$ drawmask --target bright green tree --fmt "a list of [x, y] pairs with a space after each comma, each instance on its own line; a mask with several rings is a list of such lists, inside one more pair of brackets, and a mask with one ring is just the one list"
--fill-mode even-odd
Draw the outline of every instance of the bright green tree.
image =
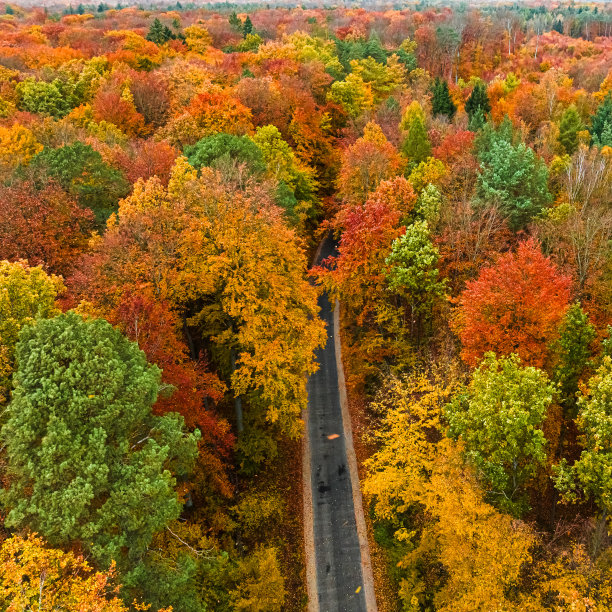
[[546, 459], [546, 440], [540, 427], [553, 398], [553, 386], [544, 372], [532, 367], [521, 367], [520, 359], [515, 355], [497, 359], [493, 353], [487, 353], [480, 365], [474, 372], [471, 382], [464, 391], [459, 393], [445, 408], [450, 435], [463, 441], [465, 459], [476, 467], [491, 502], [506, 511], [519, 515], [526, 510], [527, 506], [524, 496], [524, 486]]
[[561, 403], [567, 416], [574, 418], [580, 379], [588, 364], [591, 354], [590, 345], [596, 336], [595, 329], [589, 321], [588, 316], [582, 309], [580, 303], [576, 302], [569, 308], [561, 325], [559, 339], [557, 343], [558, 361], [553, 373], [553, 380], [557, 383], [561, 399]]
[[69, 83], [56, 79], [52, 82], [38, 81], [30, 77], [19, 83], [16, 88], [16, 92], [18, 95], [18, 107], [23, 110], [34, 113], [56, 117], [62, 117], [69, 113], [72, 108], [78, 104], [77, 100], [74, 96], [73, 86], [72, 88]]
[[578, 399], [579, 412], [577, 424], [582, 435], [581, 439], [583, 450], [578, 460], [571, 467], [564, 458], [556, 468], [555, 484], [566, 500], [575, 501], [581, 496], [593, 499], [601, 509], [600, 520], [594, 535], [593, 548], [596, 555], [603, 538], [608, 517], [612, 514], [612, 450], [612, 359], [606, 356], [596, 374], [589, 382], [589, 394]]
[[371, 86], [368, 84], [358, 75], [351, 73], [342, 81], [335, 81], [331, 86], [327, 96], [328, 100], [342, 107], [348, 116], [355, 119], [365, 111], [371, 109], [374, 102]]
[[402, 145], [402, 153], [415, 165], [424, 161], [431, 156], [431, 145], [427, 133], [425, 121], [425, 115], [421, 106], [417, 101], [413, 101], [407, 108], [404, 113], [399, 127], [406, 133], [406, 137]]
[[568, 154], [573, 154], [576, 150], [578, 146], [578, 132], [584, 129], [584, 125], [580, 116], [577, 111], [575, 105], [571, 105], [566, 109], [561, 118], [559, 126], [559, 133], [558, 140]]
[[282, 137], [281, 133], [275, 125], [267, 125], [262, 127], [258, 127], [254, 136], [253, 140], [262, 152], [270, 176], [282, 184], [286, 185], [293, 193], [298, 209], [289, 211], [292, 219], [299, 210], [306, 217], [313, 218], [316, 213], [316, 205], [318, 201], [316, 195], [316, 188], [317, 184], [314, 178], [314, 172], [309, 168], [299, 161], [291, 147]]
[[60, 277], [47, 275], [40, 266], [29, 268], [25, 262], [11, 263], [7, 261], [0, 261], [0, 404], [7, 400], [11, 385], [11, 376], [15, 363], [15, 351], [20, 331], [24, 326], [33, 324], [37, 319], [53, 317], [60, 312], [56, 305], [57, 295], [63, 291], [64, 287]]
[[500, 210], [507, 218], [512, 229], [517, 230], [521, 229], [553, 199], [548, 189], [548, 170], [545, 164], [531, 148], [522, 143], [514, 145], [504, 139], [496, 139], [491, 142], [490, 148], [480, 154], [481, 170], [478, 176], [477, 191], [478, 198], [483, 202], [496, 204]]
[[160, 369], [147, 363], [143, 351], [103, 319], [84, 319], [72, 311], [22, 328], [16, 352], [18, 368], [14, 376], [13, 398], [8, 407], [8, 419], [0, 434], [6, 449], [10, 482], [2, 497], [6, 513], [5, 526], [16, 528], [27, 527], [43, 535], [54, 546], [81, 545], [100, 566], [107, 567], [114, 558], [122, 573], [140, 568], [154, 533], [179, 516], [182, 504], [175, 490], [175, 475], [187, 476], [197, 455], [197, 436], [184, 434], [182, 418], [171, 412], [161, 417], [153, 416], [151, 409], [160, 388]]
[[387, 275], [390, 288], [396, 291], [406, 292], [412, 304], [412, 308], [416, 311], [428, 308], [434, 298], [442, 295], [444, 290], [444, 284], [439, 278], [439, 272], [436, 266], [439, 259], [438, 249], [433, 245], [427, 221], [417, 220], [406, 228], [406, 232], [393, 242], [390, 254], [385, 262], [389, 268]]
[[457, 108], [450, 95], [448, 83], [437, 76], [432, 87], [432, 111], [433, 115], [446, 115], [451, 121], [456, 113]]

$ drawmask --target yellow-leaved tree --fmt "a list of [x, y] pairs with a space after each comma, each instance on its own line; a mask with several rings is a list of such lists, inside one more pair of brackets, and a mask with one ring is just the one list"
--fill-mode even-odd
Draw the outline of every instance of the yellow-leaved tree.
[[[240, 434], [255, 423], [272, 425], [276, 431], [296, 438], [301, 432], [301, 411], [306, 402], [306, 376], [315, 370], [314, 350], [324, 342], [325, 327], [318, 317], [317, 290], [306, 280], [307, 262], [301, 241], [285, 223], [282, 210], [273, 205], [269, 185], [248, 184], [242, 192], [225, 185], [217, 171], [204, 167], [199, 174], [184, 158], [178, 158], [167, 188], [156, 177], [136, 184], [132, 195], [120, 203], [118, 215], [109, 221], [107, 231], [75, 280], [84, 296], [105, 308], [114, 308], [129, 287], [141, 291], [148, 288], [157, 298], [168, 301], [181, 319], [194, 347], [208, 350], [221, 376], [228, 382], [235, 400], [237, 429]], [[250, 448], [247, 454], [259, 459], [265, 450], [253, 442], [257, 448]], [[243, 426], [242, 400], [246, 400], [248, 409]]]
[[403, 379], [391, 378], [387, 380], [374, 407], [380, 415], [380, 425], [374, 435], [380, 445], [379, 449], [367, 462], [368, 474], [364, 487], [367, 494], [372, 497], [377, 518], [390, 526], [396, 541], [404, 543], [398, 566], [401, 570], [400, 594], [405, 610], [433, 609], [439, 612], [472, 612], [476, 610], [520, 610], [507, 595], [518, 582], [521, 569], [529, 560], [534, 537], [525, 524], [499, 512], [484, 501], [474, 473], [463, 464], [459, 447], [446, 437], [440, 419], [442, 407], [452, 395], [454, 385], [435, 381], [421, 374], [413, 374]]

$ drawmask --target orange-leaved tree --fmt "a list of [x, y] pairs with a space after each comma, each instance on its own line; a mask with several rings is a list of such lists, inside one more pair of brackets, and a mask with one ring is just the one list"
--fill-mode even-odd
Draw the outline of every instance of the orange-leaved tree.
[[517, 354], [525, 364], [542, 368], [546, 363], [550, 344], [556, 336], [559, 325], [569, 305], [571, 279], [561, 274], [551, 259], [542, 254], [539, 243], [532, 239], [520, 243], [515, 253], [507, 253], [500, 256], [495, 264], [481, 269], [479, 276], [474, 280], [468, 282], [466, 288], [458, 299], [458, 305], [452, 325], [462, 342], [462, 358], [470, 365], [475, 366], [486, 351], [492, 351], [500, 355]]
[[360, 138], [344, 152], [338, 182], [339, 194], [344, 201], [351, 203], [362, 203], [376, 189], [380, 182], [394, 177], [402, 172], [404, 163], [401, 157], [395, 148], [387, 139], [378, 125], [372, 121], [365, 126], [363, 137]]

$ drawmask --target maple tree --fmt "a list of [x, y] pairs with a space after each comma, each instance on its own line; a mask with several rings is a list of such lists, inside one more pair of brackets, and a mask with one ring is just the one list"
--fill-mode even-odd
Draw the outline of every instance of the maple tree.
[[460, 296], [453, 325], [462, 342], [462, 359], [474, 366], [487, 351], [492, 351], [499, 355], [509, 355], [515, 352], [526, 364], [541, 367], [547, 362], [549, 345], [556, 337], [559, 324], [567, 310], [570, 294], [570, 278], [561, 274], [551, 260], [543, 255], [537, 242], [530, 240], [519, 243], [516, 253], [507, 253], [500, 256], [494, 265], [481, 268], [478, 278], [466, 283], [466, 288]]

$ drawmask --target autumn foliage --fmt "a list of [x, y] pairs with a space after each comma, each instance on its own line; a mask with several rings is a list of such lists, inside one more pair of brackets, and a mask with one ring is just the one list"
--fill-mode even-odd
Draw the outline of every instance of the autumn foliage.
[[561, 274], [553, 262], [542, 254], [540, 245], [532, 239], [519, 243], [516, 252], [501, 255], [494, 265], [482, 268], [477, 278], [468, 282], [465, 291], [459, 296], [457, 310], [453, 325], [462, 342], [462, 358], [471, 365], [475, 365], [487, 351], [493, 351], [499, 355], [518, 354], [522, 361], [541, 368], [546, 362], [550, 343], [555, 339], [558, 326], [569, 306], [571, 279]]

